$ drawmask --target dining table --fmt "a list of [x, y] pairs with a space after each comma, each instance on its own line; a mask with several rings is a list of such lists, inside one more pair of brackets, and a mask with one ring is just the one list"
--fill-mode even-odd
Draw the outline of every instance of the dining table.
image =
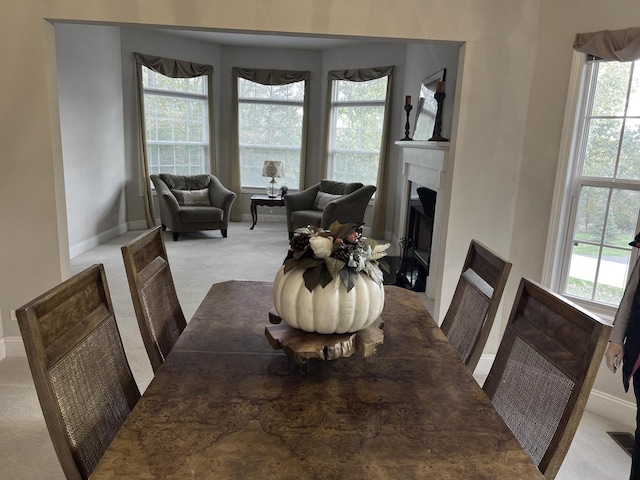
[[380, 324], [385, 337], [373, 355], [310, 361], [303, 369], [281, 350], [275, 350], [264, 335], [274, 303], [272, 282], [234, 281], [214, 283], [90, 477], [94, 479], [321, 479], [456, 479], [540, 479], [544, 478], [510, 431], [414, 291], [394, 286], [385, 286], [385, 302]]

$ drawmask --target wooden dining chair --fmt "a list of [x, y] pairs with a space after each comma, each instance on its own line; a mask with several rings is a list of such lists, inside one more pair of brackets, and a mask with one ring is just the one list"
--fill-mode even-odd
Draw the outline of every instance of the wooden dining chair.
[[186, 321], [177, 296], [169, 264], [161, 228], [158, 226], [139, 236], [129, 243], [121, 247], [126, 272], [135, 312], [146, 350], [154, 372], [159, 368], [186, 326]]
[[16, 313], [36, 389], [53, 445], [67, 479], [84, 479], [88, 478], [139, 398], [140, 394], [126, 358], [113, 310], [103, 265], [99, 264], [88, 268], [18, 309]]
[[476, 240], [472, 239], [452, 301], [441, 325], [442, 330], [469, 370], [473, 373], [479, 360], [490, 333], [512, 264], [508, 262]]
[[483, 388], [498, 412], [547, 480], [554, 478], [568, 450], [582, 415], [609, 338], [611, 326], [574, 304], [534, 282], [523, 278], [519, 287], [505, 332], [492, 367]]

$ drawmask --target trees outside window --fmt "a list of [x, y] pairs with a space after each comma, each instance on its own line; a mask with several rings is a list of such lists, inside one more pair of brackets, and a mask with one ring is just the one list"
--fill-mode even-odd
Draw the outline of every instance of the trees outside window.
[[388, 76], [366, 81], [331, 80], [332, 94], [331, 98], [330, 131], [328, 157], [329, 177], [334, 180], [346, 182], [360, 182], [366, 184], [377, 185], [385, 112]]
[[635, 254], [629, 244], [640, 227], [640, 62], [620, 62], [588, 61], [584, 68], [582, 97], [574, 140], [574, 154], [569, 172], [571, 185], [571, 195], [567, 202], [569, 224], [567, 228], [559, 292], [583, 302], [613, 307], [619, 305]]
[[300, 81], [283, 85], [265, 85], [242, 78], [238, 78], [238, 128], [241, 181], [242, 187], [265, 188], [267, 180], [262, 175], [263, 165], [266, 160], [283, 160], [285, 177], [277, 179], [279, 184], [297, 188], [300, 182], [300, 165], [303, 131], [303, 124], [305, 81]]
[[142, 76], [144, 96], [144, 118], [149, 174], [168, 173], [182, 175], [209, 173], [208, 102], [207, 75], [190, 78], [169, 78], [142, 65]]

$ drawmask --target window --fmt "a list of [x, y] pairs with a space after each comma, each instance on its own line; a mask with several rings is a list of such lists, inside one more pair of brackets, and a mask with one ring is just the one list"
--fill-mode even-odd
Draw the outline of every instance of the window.
[[360, 182], [366, 184], [377, 185], [378, 172], [383, 130], [388, 77], [384, 76], [378, 79], [359, 82], [344, 80], [332, 80], [329, 147], [328, 154], [328, 171], [330, 179], [346, 182]]
[[182, 175], [209, 173], [208, 96], [206, 75], [190, 78], [169, 78], [142, 65], [142, 75], [144, 94], [144, 116], [149, 174], [168, 173]]
[[263, 165], [266, 160], [278, 160], [284, 162], [284, 178], [279, 178], [277, 183], [297, 189], [300, 183], [300, 164], [302, 143], [305, 85], [304, 80], [284, 85], [265, 85], [242, 78], [238, 78], [238, 129], [241, 181], [242, 187], [257, 188], [264, 189], [268, 180], [262, 176]]
[[595, 306], [616, 307], [620, 302], [631, 266], [636, 254], [628, 244], [634, 237], [640, 226], [640, 62], [610, 62], [589, 60], [584, 67], [582, 91], [573, 141], [573, 154], [568, 172], [570, 177], [570, 195], [565, 203], [568, 221], [560, 278], [560, 293]]

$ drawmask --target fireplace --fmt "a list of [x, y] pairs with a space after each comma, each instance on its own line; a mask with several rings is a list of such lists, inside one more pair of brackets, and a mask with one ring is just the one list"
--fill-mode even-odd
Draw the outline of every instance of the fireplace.
[[435, 216], [437, 192], [414, 182], [410, 182], [410, 194], [408, 200], [408, 218], [406, 224], [405, 235], [401, 241], [402, 251], [402, 259], [396, 280], [397, 285], [416, 291], [422, 292], [426, 291], [427, 279], [429, 274]]
[[401, 265], [396, 276], [396, 284], [415, 291], [424, 292], [429, 299], [435, 299], [436, 293], [442, 289], [435, 279], [442, 278], [443, 258], [442, 250], [446, 222], [443, 220], [448, 212], [450, 194], [444, 187], [444, 183], [450, 144], [445, 142], [399, 141], [395, 144], [402, 148], [402, 157], [404, 184], [400, 214], [399, 235], [397, 239], [402, 257]]

